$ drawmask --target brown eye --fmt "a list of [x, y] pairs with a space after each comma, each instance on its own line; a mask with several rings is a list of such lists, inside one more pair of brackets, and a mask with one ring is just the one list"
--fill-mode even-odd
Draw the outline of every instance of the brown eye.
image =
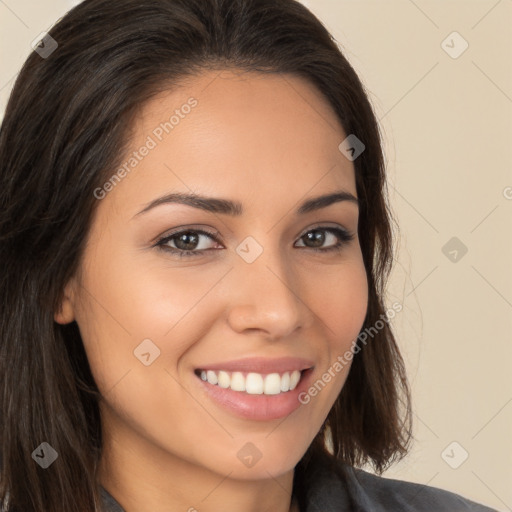
[[[165, 236], [157, 242], [156, 246], [162, 249], [180, 257], [199, 256], [215, 248], [208, 246], [208, 242], [200, 244], [203, 237], [219, 243], [215, 235], [204, 230], [190, 229], [175, 232]], [[304, 241], [302, 247], [316, 251], [325, 253], [332, 251], [340, 250], [355, 237], [344, 229], [332, 227], [319, 227], [309, 231], [299, 238], [300, 241]], [[333, 241], [334, 238], [334, 243], [324, 247], [325, 242]]]
[[[299, 239], [304, 241], [306, 247], [316, 251], [325, 252], [339, 250], [347, 244], [350, 241], [354, 239], [354, 235], [349, 233], [343, 229], [332, 227], [320, 227], [309, 231]], [[323, 247], [324, 243], [330, 239], [328, 238], [333, 238], [339, 240], [333, 245], [328, 245], [327, 247]], [[331, 237], [326, 236], [326, 233], [331, 235]]]
[[204, 247], [205, 243], [201, 243], [201, 238], [208, 238], [211, 240], [218, 242], [213, 234], [202, 230], [196, 230], [188, 229], [176, 232], [166, 236], [158, 241], [156, 245], [161, 248], [179, 256], [197, 256], [213, 248], [210, 247]]

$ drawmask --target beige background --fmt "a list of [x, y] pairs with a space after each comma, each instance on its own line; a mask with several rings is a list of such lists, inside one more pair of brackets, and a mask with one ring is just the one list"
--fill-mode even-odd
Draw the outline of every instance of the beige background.
[[[400, 248], [389, 289], [389, 304], [397, 300], [405, 307], [393, 320], [408, 366], [415, 408], [415, 442], [409, 456], [384, 475], [452, 490], [502, 511], [512, 511], [512, 296], [512, 75], [512, 0], [373, 0], [303, 0], [328, 27], [365, 83], [385, 134], [391, 204], [400, 225]], [[55, 22], [74, 3], [61, 0], [0, 0], [0, 113], [4, 108], [17, 71], [30, 51], [30, 42]], [[458, 245], [441, 250], [453, 236]], [[463, 47], [463, 39], [470, 45], [459, 57], [453, 58]], [[463, 256], [459, 244], [464, 244], [469, 251]], [[468, 459], [460, 464], [467, 451]]]

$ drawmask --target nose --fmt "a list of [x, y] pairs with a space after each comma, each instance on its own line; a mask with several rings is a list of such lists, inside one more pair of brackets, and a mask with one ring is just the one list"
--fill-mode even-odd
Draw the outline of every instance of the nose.
[[238, 261], [235, 268], [230, 274], [230, 285], [231, 289], [229, 302], [228, 323], [233, 330], [239, 333], [253, 331], [257, 334], [271, 340], [278, 340], [291, 335], [295, 330], [307, 328], [311, 324], [313, 317], [313, 312], [308, 306], [306, 297], [301, 296], [300, 280], [286, 264], [276, 258], [262, 257], [249, 264], [243, 261]]

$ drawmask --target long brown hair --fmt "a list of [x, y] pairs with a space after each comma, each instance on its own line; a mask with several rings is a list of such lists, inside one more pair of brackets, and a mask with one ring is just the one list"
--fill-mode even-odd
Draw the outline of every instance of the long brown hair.
[[[16, 80], [0, 131], [0, 356], [0, 422], [2, 465], [0, 484], [0, 503], [11, 512], [93, 512], [100, 504], [96, 474], [102, 443], [98, 403], [101, 397], [93, 379], [76, 322], [62, 326], [53, 321], [65, 284], [77, 271], [95, 206], [94, 191], [111, 176], [123, 153], [134, 112], [157, 92], [171, 88], [182, 78], [204, 70], [232, 68], [265, 73], [291, 73], [309, 80], [327, 99], [347, 134], [354, 134], [365, 144], [365, 151], [354, 161], [357, 191], [360, 202], [359, 238], [368, 278], [369, 302], [363, 330], [374, 326], [385, 312], [383, 298], [393, 256], [391, 223], [393, 219], [386, 201], [385, 169], [378, 125], [361, 81], [323, 25], [307, 8], [293, 0], [85, 0], [60, 20], [48, 33], [58, 44], [44, 46], [51, 54], [31, 53]], [[372, 464], [378, 472], [405, 453], [411, 436], [410, 398], [403, 363], [390, 326], [387, 322], [355, 355], [349, 376], [326, 421], [295, 470], [294, 490], [308, 488], [308, 461], [325, 457], [352, 465]], [[32, 451], [45, 441], [59, 454], [58, 462], [45, 470], [33, 462]], [[332, 432], [333, 456], [326, 447], [324, 437], [326, 427]]]

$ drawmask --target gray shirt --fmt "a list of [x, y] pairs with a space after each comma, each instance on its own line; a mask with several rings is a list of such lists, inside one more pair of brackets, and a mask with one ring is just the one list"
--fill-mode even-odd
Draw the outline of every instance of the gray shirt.
[[[339, 463], [337, 463], [344, 475], [342, 480], [333, 470], [323, 466], [313, 465], [308, 469], [313, 480], [307, 493], [307, 506], [304, 512], [497, 512], [496, 510], [479, 504], [453, 493], [438, 488], [382, 477]], [[104, 507], [104, 512], [126, 512], [119, 504], [102, 486], [101, 491]]]

